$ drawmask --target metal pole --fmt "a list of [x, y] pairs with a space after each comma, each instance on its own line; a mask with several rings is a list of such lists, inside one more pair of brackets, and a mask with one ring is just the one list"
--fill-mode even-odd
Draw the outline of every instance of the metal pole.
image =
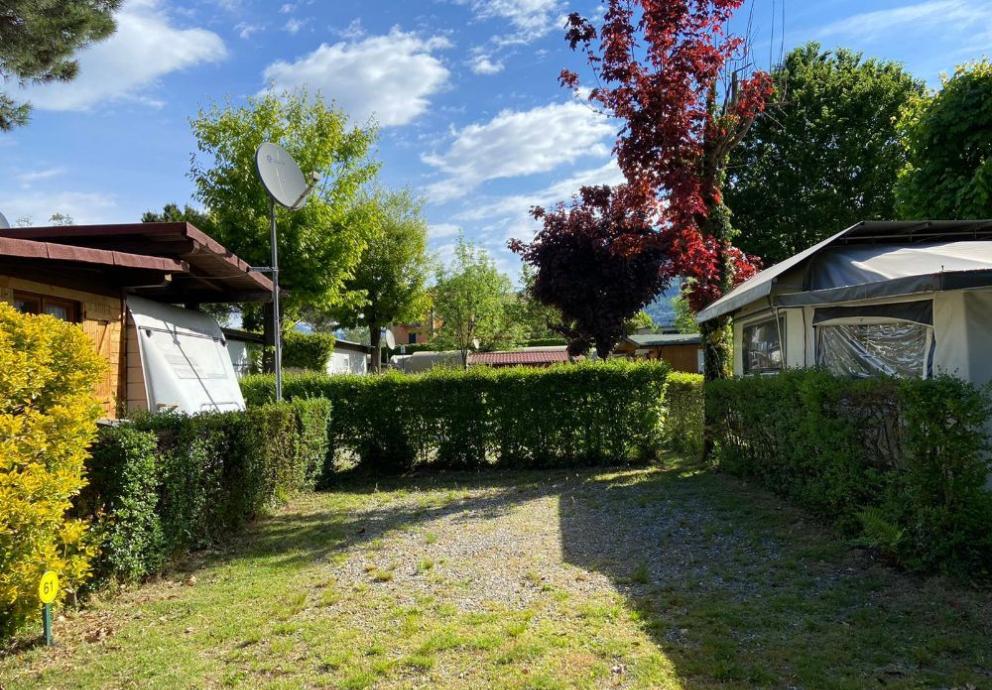
[[44, 639], [46, 646], [53, 646], [52, 623], [52, 612], [50, 604], [43, 604], [43, 627]]
[[271, 271], [273, 286], [273, 314], [274, 348], [275, 394], [277, 403], [282, 401], [282, 354], [281, 321], [279, 294], [279, 276], [277, 238], [275, 207], [275, 201], [270, 198], [270, 226], [271, 258]]

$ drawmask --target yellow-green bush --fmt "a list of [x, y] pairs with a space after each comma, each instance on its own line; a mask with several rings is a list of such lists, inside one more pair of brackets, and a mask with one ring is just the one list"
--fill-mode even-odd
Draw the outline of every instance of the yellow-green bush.
[[673, 450], [697, 458], [701, 457], [703, 449], [704, 409], [703, 382], [704, 377], [700, 374], [680, 372], [671, 372], [667, 379], [665, 399], [665, 420], [664, 427], [666, 444]]
[[87, 541], [86, 523], [66, 517], [72, 499], [84, 485], [83, 464], [96, 431], [95, 422], [101, 411], [93, 391], [104, 364], [81, 329], [48, 316], [23, 315], [0, 301], [0, 637], [10, 634], [37, 606], [37, 584], [44, 570], [54, 570], [60, 575], [62, 596], [75, 591], [88, 575], [93, 548]]

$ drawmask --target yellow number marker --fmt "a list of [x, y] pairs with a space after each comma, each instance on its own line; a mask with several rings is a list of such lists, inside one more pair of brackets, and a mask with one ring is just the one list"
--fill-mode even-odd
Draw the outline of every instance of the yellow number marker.
[[57, 596], [59, 588], [58, 574], [53, 571], [46, 571], [43, 575], [39, 583], [38, 592], [39, 598], [43, 606], [43, 624], [45, 644], [50, 647], [53, 643], [52, 630], [52, 620], [51, 605], [55, 600]]
[[44, 604], [50, 604], [55, 601], [58, 593], [59, 585], [58, 575], [53, 571], [46, 571], [42, 577], [39, 584], [38, 591], [40, 601]]

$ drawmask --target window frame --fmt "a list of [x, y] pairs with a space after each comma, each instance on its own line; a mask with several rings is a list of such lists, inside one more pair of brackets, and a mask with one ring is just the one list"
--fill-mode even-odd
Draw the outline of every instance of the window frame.
[[80, 323], [82, 311], [80, 302], [71, 299], [49, 296], [37, 293], [14, 289], [13, 294], [13, 299], [16, 304], [17, 300], [34, 302], [37, 306], [37, 311], [22, 311], [22, 313], [28, 313], [37, 315], [48, 314], [48, 306], [56, 306], [64, 308], [68, 317], [66, 321], [70, 323]]
[[[773, 314], [741, 323], [741, 369], [744, 376], [774, 375], [782, 372], [786, 367], [787, 348], [785, 314]], [[749, 367], [747, 330], [766, 325], [773, 325], [777, 322], [776, 331], [779, 343], [779, 350], [781, 354], [779, 366], [753, 369]]]

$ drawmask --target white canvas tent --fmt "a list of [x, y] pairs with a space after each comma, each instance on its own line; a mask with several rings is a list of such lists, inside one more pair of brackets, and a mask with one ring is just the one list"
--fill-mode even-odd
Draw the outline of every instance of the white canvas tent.
[[980, 385], [992, 380], [992, 236], [992, 221], [906, 221], [862, 222], [756, 275], [698, 314], [701, 323], [731, 314], [734, 322], [735, 375], [775, 372], [783, 367], [821, 366], [840, 374], [862, 376], [877, 373], [925, 377], [943, 373], [955, 375]]

